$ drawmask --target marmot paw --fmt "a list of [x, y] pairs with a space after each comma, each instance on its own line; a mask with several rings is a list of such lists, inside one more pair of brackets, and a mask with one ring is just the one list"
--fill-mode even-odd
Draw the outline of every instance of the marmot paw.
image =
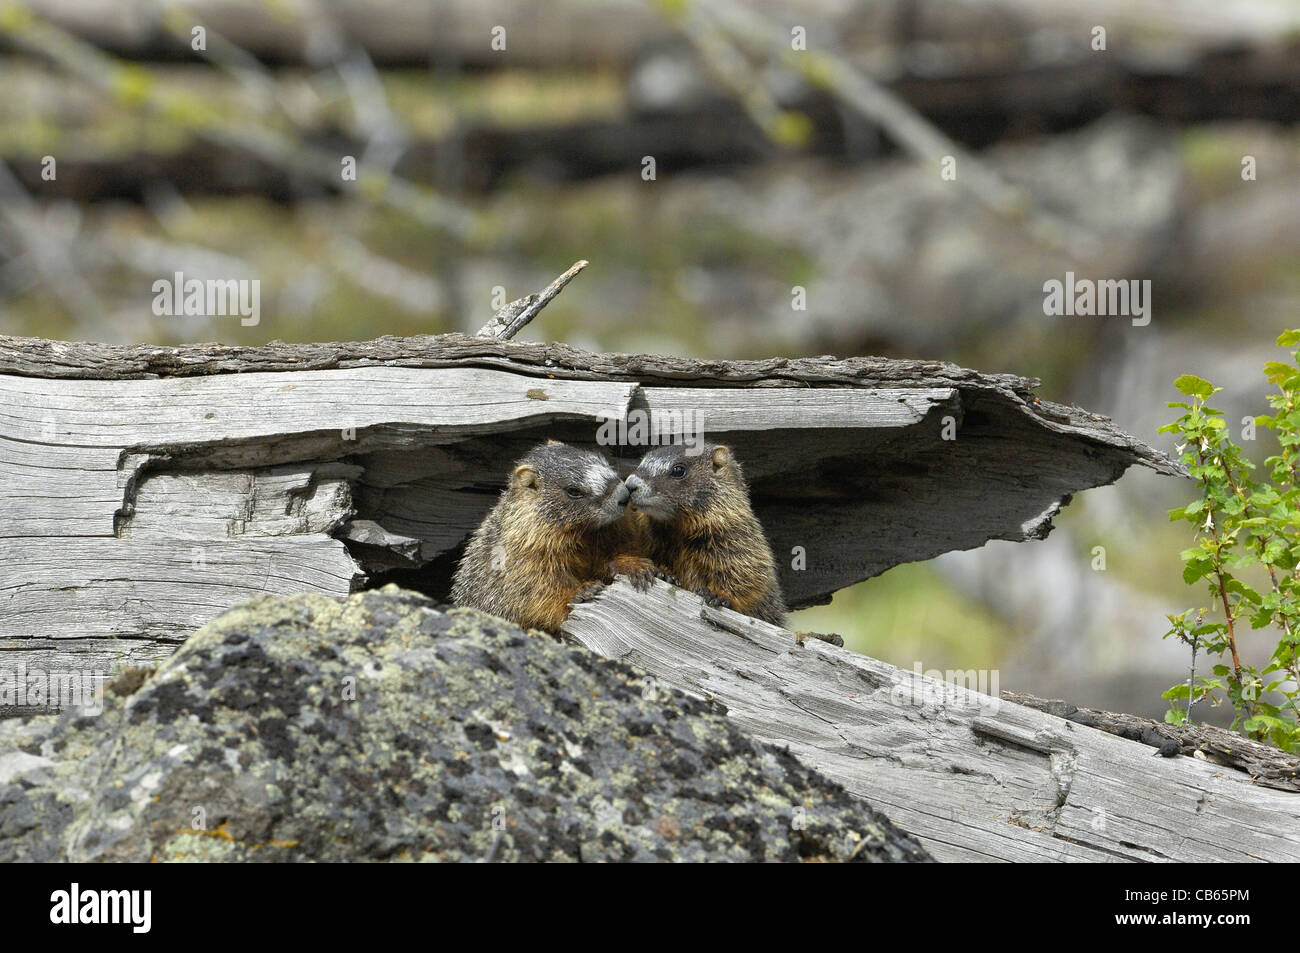
[[681, 582], [674, 576], [662, 569], [656, 566], [651, 572], [653, 577], [676, 587], [681, 587]]
[[717, 594], [706, 588], [695, 589], [695, 594], [703, 599], [707, 605], [713, 608], [723, 608], [733, 610], [736, 608], [731, 601]]
[[636, 591], [643, 592], [649, 590], [653, 583], [654, 577], [653, 571], [655, 567], [652, 561], [647, 558], [621, 555], [610, 561], [607, 571], [610, 579], [619, 576], [626, 576]]
[[650, 590], [656, 577], [654, 573], [650, 570], [643, 569], [625, 573], [633, 588], [639, 592], [645, 592]]
[[605, 583], [598, 581], [594, 581], [586, 584], [577, 591], [570, 600], [571, 604], [587, 602], [594, 600], [606, 587]]

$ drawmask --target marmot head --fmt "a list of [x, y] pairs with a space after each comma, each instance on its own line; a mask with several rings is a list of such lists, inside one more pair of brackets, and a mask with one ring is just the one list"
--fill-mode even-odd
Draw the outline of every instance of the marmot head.
[[649, 518], [658, 522], [670, 522], [685, 514], [709, 512], [729, 484], [738, 484], [742, 481], [739, 465], [727, 446], [704, 444], [700, 453], [688, 454], [685, 445], [670, 445], [653, 449], [643, 457], [634, 473], [626, 479], [632, 503]]
[[596, 529], [615, 522], [624, 514], [630, 492], [604, 457], [597, 453], [550, 440], [532, 450], [516, 464], [511, 481], [510, 492], [513, 497], [530, 505], [540, 518], [551, 524], [579, 530]]

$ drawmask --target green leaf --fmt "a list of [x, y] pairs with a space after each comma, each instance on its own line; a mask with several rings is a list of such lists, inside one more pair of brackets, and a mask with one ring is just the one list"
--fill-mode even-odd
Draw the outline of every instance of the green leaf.
[[1264, 364], [1264, 375], [1267, 380], [1284, 389], [1299, 373], [1296, 367], [1281, 362], [1269, 361]]
[[1184, 394], [1204, 399], [1209, 397], [1217, 390], [1207, 381], [1194, 375], [1182, 375], [1173, 383], [1177, 390]]
[[1252, 490], [1251, 496], [1252, 502], [1262, 505], [1271, 505], [1277, 502], [1281, 498], [1277, 491], [1274, 487], [1263, 484], [1258, 484]]
[[1247, 719], [1243, 725], [1243, 729], [1247, 732], [1254, 732], [1289, 727], [1287, 723], [1278, 718], [1265, 715], [1256, 715]]
[[1226, 582], [1225, 587], [1228, 592], [1234, 593], [1239, 595], [1245, 600], [1257, 604], [1261, 601], [1261, 597], [1257, 591], [1240, 580], [1236, 578], [1232, 578]]
[[1212, 570], [1213, 564], [1211, 560], [1204, 558], [1190, 560], [1184, 567], [1182, 574], [1183, 579], [1186, 584], [1190, 585], [1194, 584]]

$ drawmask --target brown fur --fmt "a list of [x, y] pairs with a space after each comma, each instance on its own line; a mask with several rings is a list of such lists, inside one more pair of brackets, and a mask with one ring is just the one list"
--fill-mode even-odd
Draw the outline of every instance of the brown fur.
[[[527, 627], [557, 633], [569, 613], [571, 603], [589, 597], [617, 574], [630, 574], [638, 586], [648, 585], [652, 563], [642, 555], [647, 549], [643, 522], [617, 499], [626, 499], [621, 482], [599, 455], [551, 441], [533, 450], [516, 465], [510, 484], [469, 541], [453, 582], [452, 598], [456, 605], [477, 607]], [[587, 485], [588, 475], [601, 463], [609, 472], [608, 481], [599, 493]], [[569, 487], [585, 490], [583, 498], [569, 498]]]
[[[786, 614], [772, 552], [761, 526], [750, 505], [749, 492], [740, 466], [727, 446], [705, 445], [701, 454], [689, 457], [682, 446], [661, 447], [648, 453], [628, 482], [633, 505], [644, 510], [648, 520], [650, 558], [684, 587], [729, 604], [738, 611], [784, 627]], [[672, 471], [678, 466], [684, 469], [680, 476]]]

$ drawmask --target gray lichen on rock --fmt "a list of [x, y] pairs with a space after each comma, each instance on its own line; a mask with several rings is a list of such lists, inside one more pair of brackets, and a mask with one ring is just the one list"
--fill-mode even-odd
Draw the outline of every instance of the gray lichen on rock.
[[29, 860], [584, 860], [927, 860], [924, 850], [884, 817], [782, 751], [754, 741], [704, 702], [662, 687], [647, 692], [644, 674], [472, 610], [444, 610], [428, 599], [390, 586], [340, 601], [313, 595], [255, 599], [205, 626], [131, 694], [106, 693], [102, 716], [67, 713], [0, 722], [0, 861]]

